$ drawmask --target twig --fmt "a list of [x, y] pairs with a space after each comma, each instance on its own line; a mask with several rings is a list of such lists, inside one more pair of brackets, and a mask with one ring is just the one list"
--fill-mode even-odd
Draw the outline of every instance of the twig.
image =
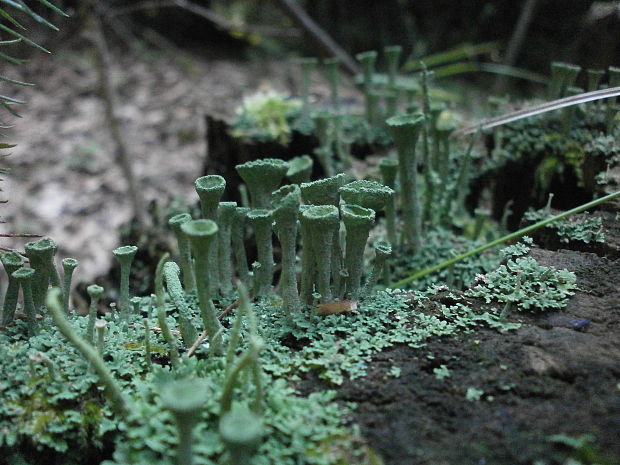
[[518, 120], [574, 105], [607, 98], [612, 98], [620, 95], [620, 86], [583, 93], [555, 100], [538, 105], [529, 107], [493, 118], [487, 119], [472, 126], [454, 131], [449, 137], [456, 137], [471, 134], [481, 130], [486, 130]]
[[251, 34], [275, 37], [295, 37], [300, 35], [299, 30], [288, 28], [287, 29], [269, 26], [253, 25], [242, 24], [231, 21], [211, 9], [201, 6], [185, 0], [146, 0], [123, 8], [111, 9], [107, 12], [106, 16], [112, 18], [146, 9], [173, 8], [180, 8], [188, 11], [209, 21], [218, 27], [227, 31], [239, 31], [245, 34]]
[[120, 166], [128, 185], [128, 192], [132, 205], [133, 215], [140, 225], [145, 225], [144, 211], [144, 202], [135, 177], [131, 159], [124, 140], [116, 113], [116, 93], [110, 77], [111, 63], [109, 52], [100, 18], [96, 10], [96, 6], [92, 0], [87, 3], [84, 9], [90, 31], [89, 38], [94, 46], [95, 66], [100, 84], [105, 116], [109, 128], [110, 134], [115, 146], [115, 157]]
[[[342, 48], [336, 43], [334, 39], [313, 20], [303, 9], [299, 4], [293, 0], [276, 0], [292, 20], [296, 22], [299, 26], [303, 28], [318, 45], [329, 53], [337, 57], [341, 60], [347, 71], [354, 75], [360, 74], [360, 68], [354, 59]], [[186, 0], [174, 0], [177, 2]]]
[[[520, 51], [527, 34], [528, 29], [532, 21], [538, 0], [527, 0], [523, 7], [512, 35], [510, 39], [504, 62], [505, 65], [509, 66], [513, 66]], [[499, 75], [495, 84], [494, 89], [494, 93], [501, 93], [504, 91], [506, 82], [506, 75]]]
[[4, 237], [19, 238], [17, 237], [26, 238], [32, 238], [43, 237], [42, 235], [38, 234], [18, 233], [3, 233], [5, 234], [0, 234], [0, 237]]
[[[190, 357], [192, 356], [203, 341], [207, 338], [208, 334], [205, 329], [199, 336], [187, 352], [187, 356]], [[236, 300], [222, 311], [218, 316], [218, 319], [220, 319], [231, 311], [239, 305], [239, 300]]]

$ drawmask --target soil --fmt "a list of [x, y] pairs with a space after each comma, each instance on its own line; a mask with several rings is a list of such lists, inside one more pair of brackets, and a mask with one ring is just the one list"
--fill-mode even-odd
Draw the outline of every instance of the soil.
[[[11, 95], [28, 103], [18, 108], [23, 118], [10, 121], [16, 126], [6, 133], [7, 141], [18, 144], [1, 165], [12, 170], [3, 183], [3, 198], [10, 201], [0, 209], [0, 214], [6, 223], [0, 225], [0, 233], [34, 233], [52, 237], [60, 246], [58, 257], [76, 257], [80, 264], [75, 278], [88, 282], [108, 272], [112, 259], [111, 251], [119, 245], [118, 227], [129, 221], [132, 215], [125, 179], [119, 166], [114, 159], [114, 148], [106, 121], [90, 50], [82, 44], [79, 36], [55, 49], [53, 57], [36, 56], [28, 64], [10, 69], [9, 77], [35, 83], [34, 87], [12, 87]], [[118, 95], [117, 115], [145, 204], [155, 200], [164, 208], [173, 198], [197, 201], [192, 182], [203, 173], [206, 156], [205, 114], [231, 119], [244, 96], [266, 87], [284, 91], [292, 86], [289, 67], [278, 61], [251, 63], [240, 53], [224, 57], [206, 53], [191, 55], [170, 45], [165, 49], [135, 49], [124, 45], [111, 48], [112, 67], [109, 71]], [[23, 244], [31, 239], [3, 239], [0, 246], [23, 250]]]
[[[615, 253], [612, 258], [584, 251], [533, 249], [531, 255], [544, 265], [571, 270], [577, 275], [579, 289], [564, 310], [537, 314], [521, 313], [510, 318], [523, 324], [520, 329], [504, 333], [482, 328], [457, 336], [435, 340], [422, 349], [398, 346], [377, 355], [363, 378], [345, 382], [339, 392], [339, 399], [358, 403], [352, 422], [359, 424], [365, 437], [389, 465], [432, 465], [533, 464], [537, 459], [549, 464], [560, 464], [570, 454], [586, 463], [620, 464], [620, 289], [617, 284], [620, 277], [620, 262]], [[549, 442], [550, 436], [559, 434], [575, 437], [590, 433], [595, 438], [593, 445], [577, 452], [563, 445]], [[605, 251], [617, 244], [619, 237], [616, 221], [606, 232], [609, 246], [598, 250]], [[444, 364], [451, 374], [439, 380], [433, 370]], [[466, 400], [469, 387], [482, 391], [479, 400]], [[388, 374], [393, 365], [400, 368], [400, 377], [394, 378]], [[317, 381], [307, 380], [303, 389], [307, 389]], [[608, 217], [612, 212], [597, 213]]]

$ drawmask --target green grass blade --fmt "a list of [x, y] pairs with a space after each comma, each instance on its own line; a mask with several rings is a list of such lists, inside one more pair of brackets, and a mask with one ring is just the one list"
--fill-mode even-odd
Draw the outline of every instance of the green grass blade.
[[455, 131], [452, 135], [453, 137], [471, 134], [481, 128], [484, 130], [492, 128], [522, 119], [567, 107], [607, 98], [612, 98], [620, 95], [620, 86], [588, 92], [555, 100], [499, 116], [494, 118], [488, 119], [469, 127]]
[[34, 47], [46, 53], [50, 53], [50, 51], [19, 33], [15, 31], [4, 25], [0, 24], [0, 30], [2, 30], [13, 36], [21, 39], [25, 42]]
[[549, 81], [545, 76], [522, 69], [502, 64], [488, 63], [464, 62], [460, 62], [433, 68], [434, 77], [439, 78], [452, 77], [461, 74], [475, 72], [482, 72], [526, 80], [537, 83], [545, 84]]
[[22, 25], [10, 14], [5, 10], [4, 9], [0, 9], [0, 15], [16, 27], [20, 29], [25, 30], [26, 28]]
[[500, 49], [499, 42], [487, 42], [480, 44], [474, 45], [467, 43], [461, 45], [453, 49], [419, 59], [409, 60], [403, 66], [403, 70], [407, 72], [422, 70], [422, 62], [429, 68], [448, 63], [453, 61], [457, 61], [472, 58], [478, 55], [490, 53]]
[[1, 59], [10, 63], [18, 65], [26, 63], [29, 60], [15, 58], [0, 52], [0, 59]]
[[13, 40], [0, 41], [0, 46], [11, 45], [21, 42], [21, 39], [11, 39]]
[[35, 84], [26, 82], [13, 79], [3, 76], [0, 75], [0, 81], [2, 81], [10, 83], [17, 85], [24, 86], [35, 86], [33, 85]]
[[2, 95], [0, 95], [0, 101], [12, 104], [24, 104], [25, 102], [20, 100], [14, 99], [10, 97]]
[[389, 286], [391, 288], [396, 288], [434, 272], [450, 266], [462, 260], [512, 240], [517, 239], [529, 233], [572, 215], [583, 212], [610, 200], [620, 197], [620, 191], [617, 191], [552, 217], [546, 219], [499, 238], [485, 244], [477, 248], [462, 254], [456, 256], [443, 262], [428, 268], [414, 272], [407, 277]]
[[16, 117], [21, 118], [21, 115], [19, 114], [12, 108], [11, 107], [12, 104], [5, 102], [0, 100], [0, 106], [1, 106], [6, 109], [9, 113]]
[[59, 14], [65, 17], [69, 17], [69, 14], [67, 13], [63, 10], [50, 2], [46, 0], [38, 0], [40, 3], [46, 6], [54, 11]]

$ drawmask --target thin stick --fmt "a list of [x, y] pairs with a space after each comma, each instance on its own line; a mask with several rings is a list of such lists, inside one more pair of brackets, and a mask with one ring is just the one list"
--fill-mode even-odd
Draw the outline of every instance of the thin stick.
[[[205, 331], [203, 331], [192, 345], [188, 351], [186, 356], [191, 357], [203, 341], [208, 337], [208, 333]], [[231, 311], [239, 305], [239, 300], [236, 300], [222, 311], [218, 316], [218, 319], [220, 319]]]
[[452, 265], [457, 262], [511, 240], [517, 239], [533, 231], [574, 214], [580, 213], [612, 199], [620, 197], [620, 190], [572, 209], [519, 230], [499, 238], [470, 251], [456, 256], [437, 265], [421, 270], [414, 272], [409, 276], [389, 286], [389, 288], [396, 288], [405, 284]]
[[312, 19], [299, 4], [293, 0], [277, 0], [277, 2], [289, 16], [294, 21], [307, 32], [314, 41], [329, 53], [340, 58], [347, 71], [354, 75], [359, 74], [361, 71], [355, 60], [343, 49], [337, 44], [335, 40]]
[[452, 133], [451, 137], [463, 136], [474, 133], [480, 129], [485, 130], [529, 117], [574, 105], [607, 98], [612, 98], [620, 95], [620, 86], [584, 93], [563, 98], [526, 108], [493, 118], [488, 119], [467, 128], [457, 130]]

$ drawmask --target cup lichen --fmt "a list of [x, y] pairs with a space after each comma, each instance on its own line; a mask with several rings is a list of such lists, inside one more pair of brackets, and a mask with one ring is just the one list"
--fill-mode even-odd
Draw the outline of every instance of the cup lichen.
[[257, 288], [255, 288], [255, 295], [260, 296], [267, 296], [270, 292], [273, 279], [274, 266], [272, 236], [272, 227], [273, 219], [271, 210], [261, 209], [252, 209], [247, 213], [247, 217], [254, 231], [257, 250], [257, 257], [260, 267], [257, 271]]
[[19, 282], [11, 275], [16, 271], [23, 266], [25, 262], [22, 256], [15, 252], [7, 252], [0, 255], [0, 260], [2, 263], [8, 278], [8, 283], [3, 304], [2, 318], [0, 322], [3, 326], [13, 322], [15, 312], [17, 307], [19, 288]]
[[366, 243], [375, 221], [375, 210], [357, 205], [346, 204], [341, 207], [342, 216], [346, 231], [345, 267], [349, 275], [346, 282], [346, 294], [352, 299], [357, 299], [359, 296], [363, 271], [363, 260]]
[[222, 327], [217, 317], [215, 307], [212, 300], [209, 270], [210, 267], [215, 267], [215, 263], [211, 262], [209, 253], [216, 236], [218, 230], [218, 226], [214, 221], [205, 219], [188, 221], [181, 226], [183, 233], [187, 235], [194, 258], [194, 273], [196, 280], [198, 299], [202, 320], [209, 337], [211, 349], [217, 354], [220, 354], [222, 350], [221, 343], [217, 336]]
[[72, 276], [75, 269], [78, 265], [78, 260], [71, 258], [66, 258], [62, 260], [63, 274], [63, 308], [67, 314], [69, 313], [70, 297], [72, 280]]
[[275, 229], [281, 245], [282, 253], [282, 267], [279, 288], [283, 301], [283, 307], [285, 312], [289, 317], [292, 312], [300, 311], [301, 303], [297, 289], [297, 282], [295, 265], [296, 263], [296, 253], [298, 225], [298, 217], [301, 200], [300, 188], [295, 184], [284, 186], [273, 193], [274, 203], [275, 208], [273, 212], [273, 217], [275, 221]]
[[403, 212], [404, 226], [402, 243], [418, 251], [421, 244], [421, 231], [422, 227], [419, 189], [418, 184], [416, 145], [425, 120], [424, 114], [420, 113], [393, 116], [386, 121], [387, 127], [393, 139], [397, 149], [399, 164], [399, 170], [401, 193], [401, 207]]
[[129, 282], [131, 266], [138, 249], [136, 246], [129, 245], [116, 248], [113, 253], [120, 265], [121, 270], [120, 287], [120, 297], [119, 302], [120, 310], [120, 314], [122, 321], [127, 322], [130, 310], [129, 293]]
[[257, 160], [246, 162], [235, 167], [240, 176], [246, 184], [250, 194], [250, 202], [253, 209], [266, 209], [270, 208], [271, 194], [277, 188], [288, 171], [289, 165], [285, 160], [270, 158], [265, 158]]
[[36, 272], [34, 269], [22, 267], [12, 273], [12, 278], [18, 282], [22, 290], [24, 310], [26, 317], [29, 336], [33, 336], [37, 333], [38, 327], [36, 319], [36, 307], [34, 302], [32, 286], [34, 280], [36, 276]]
[[[316, 286], [317, 292], [321, 294], [321, 300], [323, 303], [331, 301], [332, 297], [331, 282], [333, 240], [339, 224], [339, 213], [337, 208], [333, 205], [319, 205], [304, 209], [301, 215], [301, 221], [306, 231], [310, 232], [311, 249], [314, 261], [313, 267], [316, 272]], [[306, 274], [306, 269], [301, 271]]]
[[188, 239], [186, 235], [184, 235], [181, 229], [181, 225], [192, 220], [191, 214], [186, 213], [182, 213], [173, 216], [169, 219], [168, 223], [172, 230], [175, 236], [179, 253], [184, 287], [186, 292], [190, 292], [195, 291], [196, 287], [192, 264], [191, 252]]

